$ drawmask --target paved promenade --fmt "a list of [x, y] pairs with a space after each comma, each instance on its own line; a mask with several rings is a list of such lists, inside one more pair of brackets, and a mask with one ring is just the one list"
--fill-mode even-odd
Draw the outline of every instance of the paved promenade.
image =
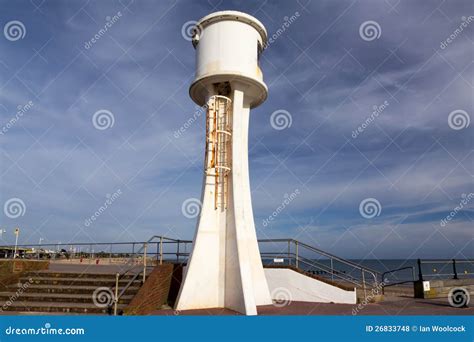
[[[357, 311], [357, 315], [474, 315], [474, 307], [464, 308], [452, 308], [446, 300], [436, 300], [416, 299], [404, 297], [391, 297], [382, 302], [368, 304]], [[272, 306], [262, 306], [258, 308], [259, 315], [353, 315], [353, 309], [357, 310], [358, 305], [298, 302], [293, 302], [288, 305], [282, 307]], [[239, 313], [226, 309], [189, 310], [177, 312], [170, 309], [168, 310], [159, 310], [152, 313], [155, 315], [239, 315]]]

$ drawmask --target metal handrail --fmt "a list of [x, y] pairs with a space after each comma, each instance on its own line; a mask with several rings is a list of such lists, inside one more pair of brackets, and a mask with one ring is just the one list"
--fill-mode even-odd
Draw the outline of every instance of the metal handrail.
[[412, 266], [405, 266], [407, 267], [403, 267], [387, 271], [383, 272], [382, 275], [382, 281], [386, 280], [385, 279], [385, 275], [396, 272], [403, 270], [410, 269], [412, 270], [413, 280], [416, 280], [415, 272], [415, 268]]
[[[148, 256], [155, 257], [157, 262], [161, 264], [166, 260], [181, 263], [185, 263], [190, 254], [187, 250], [187, 244], [193, 244], [192, 240], [175, 239], [154, 234], [149, 240], [138, 242], [111, 242], [101, 243], [97, 242], [91, 243], [62, 243], [20, 244], [15, 247], [26, 249], [24, 247], [37, 248], [38, 258], [40, 258], [41, 250], [48, 247], [52, 250], [49, 254], [56, 256], [60, 248], [88, 246], [89, 252], [84, 251], [69, 253], [67, 257], [78, 258], [99, 256], [98, 257], [109, 254], [110, 260], [113, 257], [128, 258], [128, 262], [135, 261], [137, 257], [142, 257], [143, 269], [136, 272], [124, 288], [118, 289], [119, 283], [116, 284], [116, 305], [122, 296], [131, 285], [141, 274], [143, 283], [146, 279]], [[382, 273], [373, 269], [335, 255], [294, 239], [259, 239], [258, 243], [287, 243], [287, 248], [278, 253], [272, 252], [261, 252], [261, 258], [275, 256], [288, 258], [289, 264], [298, 268], [302, 265], [317, 269], [330, 274], [332, 280], [336, 279], [344, 281], [363, 287], [365, 293], [368, 286], [376, 287], [380, 278], [383, 287], [396, 285], [402, 283], [384, 284], [385, 275], [410, 268], [414, 271], [414, 267], [404, 267]], [[458, 279], [456, 265], [464, 263], [474, 263], [474, 259], [444, 260], [437, 259], [427, 260], [418, 260], [419, 280], [423, 280], [423, 276], [428, 277], [434, 277], [444, 275], [454, 276], [454, 279]], [[422, 274], [421, 264], [451, 264], [454, 272], [443, 274]], [[334, 264], [335, 262], [350, 268], [350, 273], [341, 272]], [[120, 279], [138, 265], [133, 263], [130, 267], [116, 277]], [[10, 256], [14, 246], [1, 246], [5, 251], [5, 257]], [[113, 248], [116, 252], [112, 253], [112, 246], [131, 246], [131, 251], [124, 252], [127, 248]], [[93, 252], [93, 246], [101, 246], [109, 252], [99, 251]], [[172, 245], [175, 249], [165, 251], [165, 246]], [[330, 266], [320, 261], [325, 259], [329, 260]], [[354, 276], [353, 271], [359, 271], [361, 276]], [[312, 258], [310, 254], [316, 254], [317, 258]], [[135, 251], [137, 245], [142, 247]], [[184, 243], [184, 252], [181, 248]], [[157, 248], [155, 253], [152, 247]], [[369, 280], [365, 276], [369, 274]], [[469, 275], [474, 274], [469, 271]]]
[[363, 269], [369, 272], [369, 271], [376, 274], [380, 272], [358, 264], [346, 259], [344, 259], [333, 254], [329, 253], [317, 248], [310, 245], [304, 243], [298, 240], [290, 239], [261, 239], [257, 241], [260, 242], [288, 242], [297, 243], [298, 245], [315, 252], [319, 254], [333, 259], [352, 266], [356, 268]]
[[[313, 260], [306, 258], [306, 263], [307, 265], [309, 260], [313, 267], [316, 267], [330, 273], [332, 278], [335, 276], [362, 287], [365, 294], [368, 285], [376, 287], [378, 283], [378, 278], [381, 274], [380, 272], [334, 255], [294, 239], [263, 239], [257, 241], [262, 242], [284, 242], [288, 243], [288, 252], [284, 252], [288, 256], [292, 254], [290, 244], [293, 243], [295, 247], [295, 266], [299, 268], [298, 262], [302, 260], [302, 256], [299, 248], [303, 248], [311, 252], [316, 253], [329, 259], [331, 263], [331, 267], [318, 263]], [[357, 270], [361, 272], [361, 282], [357, 281], [357, 279], [349, 275], [341, 277], [339, 272], [335, 272], [334, 267], [334, 261], [336, 261]], [[367, 272], [373, 279], [373, 283], [367, 282], [365, 275]]]
[[[363, 287], [365, 292], [367, 284], [376, 286], [378, 282], [378, 278], [381, 274], [380, 272], [327, 252], [294, 239], [259, 239], [258, 243], [279, 242], [286, 242], [288, 245], [288, 252], [281, 252], [280, 254], [289, 256], [297, 268], [300, 262], [304, 264], [324, 271], [330, 274], [332, 279], [335, 277]], [[165, 257], [170, 256], [176, 256], [176, 262], [185, 262], [190, 253], [179, 249], [182, 243], [186, 249], [187, 244], [191, 244], [193, 240], [186, 240], [170, 238], [158, 235], [155, 235], [146, 241], [138, 242], [85, 243], [64, 243], [60, 244], [48, 243], [26, 245], [28, 244], [18, 245], [18, 247], [36, 247], [41, 248], [53, 246], [58, 249], [63, 246], [89, 246], [89, 253], [82, 252], [78, 253], [79, 257], [85, 255], [93, 256], [92, 249], [93, 246], [109, 246], [109, 257], [126, 255], [130, 262], [143, 255], [143, 282], [146, 278], [146, 263], [147, 255], [156, 256], [157, 261], [162, 264]], [[326, 258], [330, 260], [331, 266], [324, 265], [316, 260], [302, 255], [304, 253], [315, 253], [322, 257]], [[127, 253], [119, 252], [112, 253], [112, 246], [120, 246], [132, 245], [132, 251]], [[334, 261], [350, 267], [353, 270], [348, 274], [337, 271], [334, 266]], [[169, 252], [164, 252], [164, 246], [170, 244], [176, 245], [175, 251]], [[361, 272], [361, 281], [349, 274], [356, 270]], [[373, 282], [366, 281], [366, 274], [373, 278]], [[128, 270], [122, 272], [121, 277], [125, 274], [136, 265], [132, 265]], [[294, 245], [295, 253], [291, 253], [291, 245]], [[156, 248], [156, 252], [151, 252], [153, 244]], [[142, 245], [136, 252], [135, 245]], [[100, 251], [96, 254], [108, 253]], [[261, 256], [266, 256], [264, 251]]]
[[[318, 262], [314, 260], [299, 256], [299, 261], [305, 264], [316, 268], [331, 275], [331, 276], [335, 276], [352, 283], [356, 285], [361, 285], [357, 280], [357, 279], [351, 276], [344, 272], [342, 272], [332, 269], [328, 266]], [[281, 257], [283, 254], [275, 254], [267, 252], [261, 252], [262, 258], [274, 258]], [[292, 260], [296, 258], [296, 253], [285, 253], [285, 257], [289, 255]]]
[[[310, 267], [317, 268], [331, 275], [331, 280], [333, 281], [337, 280], [349, 283], [364, 290], [364, 296], [367, 297], [367, 288], [369, 285], [372, 287], [376, 287], [378, 283], [369, 284], [364, 277], [360, 280], [344, 272], [339, 271], [332, 269], [328, 266], [317, 262], [311, 259], [299, 256], [299, 262]], [[272, 255], [270, 253], [262, 252], [262, 258], [281, 257], [283, 253]], [[286, 256], [290, 255], [290, 259], [296, 259], [296, 253], [285, 253]]]
[[[396, 269], [390, 270], [382, 273], [382, 282], [381, 280], [382, 288], [382, 294], [385, 294], [385, 287], [389, 287], [392, 286], [397, 285], [414, 282], [416, 281], [416, 278], [415, 267], [411, 266], [405, 266], [407, 267], [403, 267]], [[412, 280], [407, 280], [394, 283], [386, 284], [385, 281], [385, 276], [388, 274], [393, 273], [404, 270], [408, 270], [406, 269], [411, 269], [412, 271]]]
[[120, 299], [126, 292], [129, 288], [137, 279], [143, 272], [142, 270], [141, 272], [137, 272], [123, 288], [120, 292], [121, 293], [118, 292], [119, 288], [119, 282], [120, 278], [124, 276], [125, 274], [121, 275], [117, 273], [116, 280], [115, 288], [113, 289], [115, 294], [115, 297], [113, 303], [109, 305], [109, 312], [113, 304], [114, 308], [114, 315], [117, 315], [117, 311], [118, 303]]
[[363, 286], [363, 283], [359, 282], [356, 278], [350, 276], [342, 272], [339, 272], [333, 269], [331, 269], [325, 265], [315, 262], [313, 260], [303, 257], [299, 256], [299, 261], [305, 264], [310, 266], [317, 267], [322, 270], [330, 274], [332, 278], [336, 277], [340, 279], [351, 283], [357, 286]]
[[[147, 261], [147, 248], [149, 244], [155, 243], [159, 243], [159, 253], [160, 257], [159, 260], [162, 265], [164, 254], [176, 254], [178, 260], [179, 262], [179, 256], [185, 254], [190, 254], [188, 253], [179, 253], [179, 243], [190, 243], [190, 240], [182, 240], [169, 238], [161, 236], [154, 235], [145, 242], [142, 243], [142, 247], [129, 258], [129, 261], [133, 261], [136, 255], [141, 255], [143, 252], [143, 269], [135, 274], [130, 280], [122, 289], [118, 294], [119, 279], [123, 278], [129, 272], [137, 266], [133, 265], [126, 270], [121, 273], [122, 274], [117, 274], [115, 289], [114, 288], [115, 297], [113, 303], [110, 305], [114, 305], [114, 315], [117, 315], [117, 309], [118, 303], [121, 297], [125, 294], [128, 289], [139, 276], [142, 275], [141, 283], [144, 284], [146, 280]], [[177, 243], [177, 253], [167, 253], [163, 252], [163, 243]], [[159, 242], [154, 242], [155, 239], [159, 239]], [[109, 306], [110, 311], [111, 306]]]
[[[37, 250], [32, 253], [37, 253], [39, 260], [41, 254], [47, 254], [53, 257], [65, 249], [69, 258], [90, 258], [100, 256], [109, 255], [109, 258], [116, 257], [124, 257], [129, 258], [129, 262], [134, 260], [137, 256], [141, 256], [145, 245], [156, 246], [156, 252], [148, 251], [146, 255], [155, 256], [161, 264], [163, 261], [163, 257], [167, 255], [172, 255], [177, 256], [177, 262], [181, 257], [185, 257], [190, 254], [186, 252], [179, 252], [179, 247], [177, 252], [165, 252], [164, 247], [171, 244], [184, 245], [185, 251], [188, 244], [193, 242], [190, 240], [184, 240], [155, 235], [146, 241], [120, 242], [87, 242], [51, 243], [29, 244], [18, 244], [17, 248], [25, 249], [29, 248]], [[89, 251], [79, 251], [71, 252], [71, 247], [89, 247]], [[8, 245], [2, 245], [0, 248], [7, 252], [15, 247]], [[131, 250], [126, 251], [124, 247], [115, 248], [115, 252], [112, 252], [112, 246], [131, 246]], [[93, 252], [95, 246], [103, 246], [103, 250]], [[135, 250], [136, 245], [141, 246], [139, 250]], [[28, 251], [22, 251], [19, 253], [29, 254]], [[12, 252], [4, 255], [6, 259], [7, 257]]]
[[[55, 247], [57, 248], [71, 246], [90, 246], [90, 252], [78, 252], [79, 256], [84, 255], [93, 255], [92, 250], [92, 246], [120, 246], [132, 245], [132, 252], [118, 252], [112, 253], [110, 248], [108, 254], [113, 255], [126, 255], [133, 260], [136, 256], [141, 255], [146, 246], [156, 245], [157, 252], [151, 252], [151, 247], [147, 254], [150, 255], [156, 255], [157, 259], [162, 263], [164, 256], [173, 255], [177, 257], [177, 262], [182, 257], [190, 256], [188, 252], [180, 252], [180, 244], [191, 244], [192, 240], [175, 239], [158, 235], [155, 235], [146, 241], [124, 242], [114, 242], [74, 243], [63, 243], [21, 244], [17, 247], [36, 247], [40, 248], [49, 247]], [[295, 262], [297, 267], [298, 260], [302, 257], [301, 253], [298, 249], [298, 247], [308, 251], [316, 253], [333, 261], [336, 261], [364, 272], [370, 273], [376, 282], [379, 272], [353, 262], [304, 243], [294, 239], [259, 239], [258, 243], [279, 242], [284, 242], [295, 245], [296, 251]], [[178, 245], [175, 252], [165, 252], [162, 245], [174, 244]], [[140, 249], [135, 252], [134, 245], [141, 245]], [[96, 254], [103, 253], [108, 253], [101, 251], [97, 251]], [[0, 246], [4, 248], [10, 246]]]

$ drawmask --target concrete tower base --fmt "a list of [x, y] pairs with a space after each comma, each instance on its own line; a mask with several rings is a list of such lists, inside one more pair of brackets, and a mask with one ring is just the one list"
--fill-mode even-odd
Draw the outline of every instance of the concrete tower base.
[[258, 246], [254, 223], [249, 182], [248, 153], [248, 135], [250, 107], [244, 96], [245, 86], [234, 83], [232, 97], [232, 140], [231, 151], [232, 169], [228, 177], [228, 200], [226, 208], [215, 208], [215, 176], [205, 173], [202, 192], [202, 208], [195, 235], [193, 249], [183, 279], [183, 283], [178, 296], [176, 309], [180, 310], [225, 307], [247, 315], [257, 315], [257, 305], [270, 305], [272, 301], [265, 276]]

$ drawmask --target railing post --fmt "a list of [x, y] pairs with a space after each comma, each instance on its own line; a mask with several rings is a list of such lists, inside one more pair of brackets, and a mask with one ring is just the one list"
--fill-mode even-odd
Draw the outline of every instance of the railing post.
[[290, 246], [291, 241], [289, 239], [288, 242], [288, 265], [291, 266], [291, 244]]
[[331, 280], [334, 281], [334, 271], [333, 262], [333, 258], [330, 259], [331, 267]]
[[[381, 283], [382, 291], [382, 295], [385, 295], [385, 278], [384, 280], [386, 272], [384, 272], [383, 274], [382, 272], [381, 279], [382, 277]], [[376, 288], [378, 286], [377, 284]]]
[[366, 287], [365, 276], [364, 271], [365, 270], [361, 269], [362, 279], [364, 293], [364, 297], [366, 300], [367, 296], [366, 291]]
[[454, 259], [452, 259], [453, 269], [454, 278], [452, 279], [459, 279], [458, 277], [456, 265], [456, 260]]
[[417, 260], [418, 270], [418, 277], [420, 282], [424, 281], [423, 280], [422, 270], [421, 263], [421, 259], [419, 259]]
[[114, 316], [116, 316], [117, 315], [118, 299], [119, 280], [120, 273], [116, 273], [115, 293], [114, 298]]
[[163, 259], [163, 236], [160, 236], [160, 265], [162, 265]]
[[177, 254], [176, 252], [177, 263], [179, 263], [179, 259], [180, 247], [180, 241], [178, 238], [177, 243]]
[[146, 277], [146, 266], [147, 260], [147, 243], [144, 243], [144, 247], [143, 262], [143, 283], [145, 283]]
[[299, 260], [298, 247], [298, 241], [295, 241], [295, 265], [297, 269], [299, 266], [299, 262], [298, 258]]
[[159, 257], [159, 243], [155, 243], [156, 247], [156, 260], [158, 263]]
[[110, 245], [110, 250], [109, 259], [109, 263], [112, 264], [112, 249], [113, 245], [111, 243]]

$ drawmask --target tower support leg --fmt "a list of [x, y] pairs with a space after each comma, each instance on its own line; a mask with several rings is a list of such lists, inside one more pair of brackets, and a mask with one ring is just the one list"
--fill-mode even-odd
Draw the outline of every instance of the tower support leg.
[[225, 307], [247, 315], [257, 315], [257, 305], [270, 305], [272, 301], [265, 276], [258, 246], [253, 216], [249, 179], [248, 158], [248, 137], [250, 106], [245, 100], [245, 89], [238, 84], [234, 84], [232, 97], [232, 138], [231, 153], [232, 167], [228, 177], [229, 187], [227, 208], [214, 208], [215, 177], [209, 174], [204, 176], [202, 195], [202, 207], [195, 234], [193, 247], [183, 279], [176, 306], [177, 310]]

